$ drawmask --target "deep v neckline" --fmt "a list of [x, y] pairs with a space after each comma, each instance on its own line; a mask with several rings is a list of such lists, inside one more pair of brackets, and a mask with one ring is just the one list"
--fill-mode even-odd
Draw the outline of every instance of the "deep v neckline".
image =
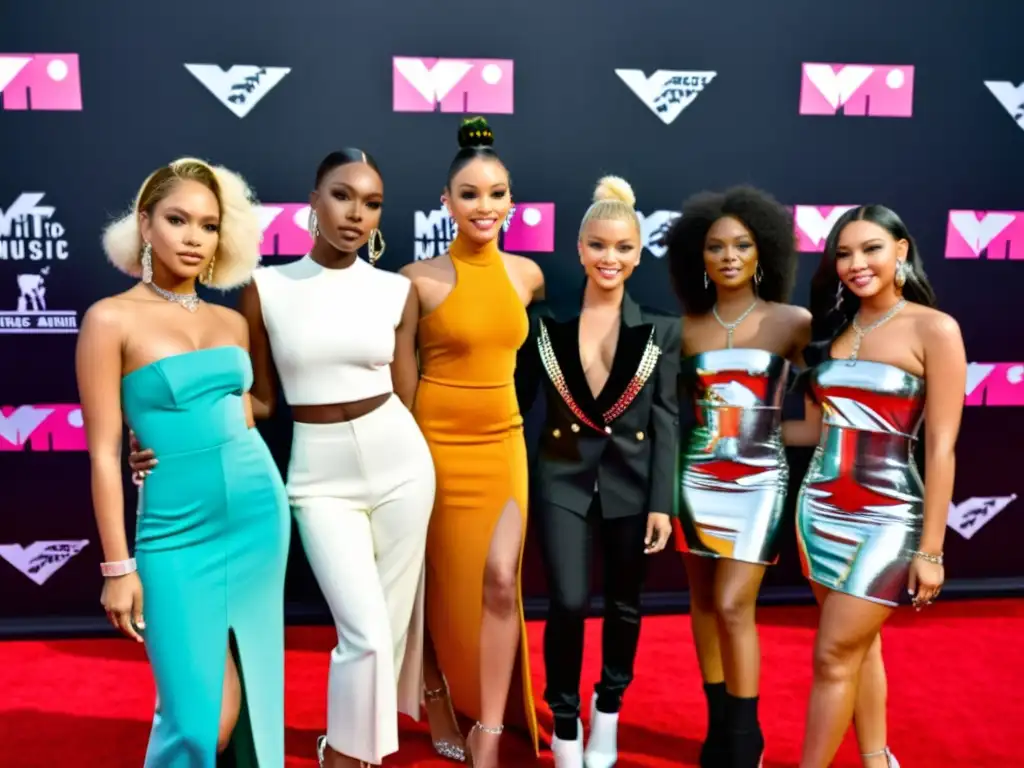
[[[614, 378], [615, 369], [620, 360], [619, 349], [622, 338], [622, 321], [621, 312], [618, 313], [617, 323], [612, 325], [616, 334], [615, 343], [611, 353], [611, 361], [604, 379], [599, 390], [595, 392], [587, 375], [587, 370], [584, 358], [584, 347], [582, 336], [584, 310], [580, 313], [576, 331], [577, 353], [576, 357], [583, 380], [586, 385], [586, 391], [594, 403], [600, 403], [607, 390], [609, 384]], [[603, 350], [603, 344], [598, 344], [598, 356]]]

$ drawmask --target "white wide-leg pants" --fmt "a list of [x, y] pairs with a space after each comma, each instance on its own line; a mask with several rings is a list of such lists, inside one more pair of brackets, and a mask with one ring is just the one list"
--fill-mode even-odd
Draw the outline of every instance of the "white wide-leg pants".
[[327, 743], [339, 753], [374, 764], [398, 750], [398, 710], [419, 719], [422, 684], [425, 542], [435, 494], [435, 473], [429, 449], [413, 417], [396, 396], [374, 411], [350, 422], [327, 424], [295, 423], [287, 487], [306, 555], [337, 626], [338, 644], [330, 656]]

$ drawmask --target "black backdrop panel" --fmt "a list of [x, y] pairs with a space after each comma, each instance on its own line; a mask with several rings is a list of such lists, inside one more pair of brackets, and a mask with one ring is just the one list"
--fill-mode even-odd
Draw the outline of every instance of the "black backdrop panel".
[[[511, 174], [517, 207], [504, 238], [506, 248], [535, 257], [544, 269], [553, 301], [572, 301], [581, 283], [574, 238], [596, 179], [605, 172], [622, 175], [635, 185], [648, 249], [630, 289], [641, 302], [673, 309], [662, 251], [652, 243], [688, 193], [743, 182], [761, 185], [794, 207], [803, 258], [795, 302], [807, 301], [807, 283], [830, 223], [847, 206], [878, 200], [899, 210], [917, 237], [943, 306], [961, 321], [971, 362], [948, 549], [950, 578], [991, 579], [1024, 575], [1016, 544], [1024, 539], [1020, 460], [1024, 422], [1024, 327], [1016, 320], [1024, 283], [1024, 199], [1019, 170], [1024, 159], [1024, 6], [1015, 2], [945, 4], [916, 0], [829, 4], [795, 0], [786, 3], [574, 0], [486, 7], [461, 0], [426, 4], [405, 0], [370, 3], [250, 0], [164, 5], [41, 1], [6, 4], [0, 35], [0, 505], [0, 618], [96, 615], [101, 554], [92, 518], [89, 476], [73, 369], [77, 324], [89, 304], [131, 284], [104, 262], [99, 239], [103, 224], [127, 206], [147, 172], [183, 154], [206, 158], [244, 173], [265, 203], [265, 261], [273, 264], [306, 252], [305, 209], [317, 162], [330, 150], [352, 144], [376, 154], [387, 183], [384, 269], [442, 252], [452, 232], [438, 200], [463, 114], [488, 114]], [[291, 604], [320, 604], [296, 535], [287, 593]], [[673, 591], [686, 585], [678, 557], [665, 553], [653, 561], [649, 590]], [[787, 588], [802, 585], [792, 534], [767, 584]], [[286, 410], [262, 430], [283, 468], [291, 432]], [[543, 596], [545, 589], [533, 541], [524, 567], [526, 596]], [[795, 486], [806, 464], [806, 453], [793, 452]], [[126, 484], [131, 531], [135, 490]]]

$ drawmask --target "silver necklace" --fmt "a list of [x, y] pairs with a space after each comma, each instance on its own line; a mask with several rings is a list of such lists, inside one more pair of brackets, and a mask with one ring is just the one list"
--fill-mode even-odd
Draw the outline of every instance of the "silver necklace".
[[880, 318], [865, 328], [862, 328], [858, 322], [856, 316], [852, 319], [851, 326], [855, 334], [853, 349], [848, 359], [852, 361], [856, 361], [862, 341], [865, 335], [881, 326], [887, 322], [901, 310], [907, 303], [906, 299], [902, 298]]
[[732, 340], [734, 331], [753, 310], [759, 301], [756, 297], [752, 304], [734, 321], [730, 323], [724, 322], [717, 312], [717, 303], [712, 309], [713, 315], [717, 322], [725, 329], [727, 334], [726, 346], [727, 350], [732, 348]]
[[192, 313], [196, 312], [200, 304], [200, 300], [197, 293], [193, 292], [186, 294], [180, 294], [163, 289], [151, 282], [145, 284], [159, 296], [170, 302], [178, 304], [187, 310]]

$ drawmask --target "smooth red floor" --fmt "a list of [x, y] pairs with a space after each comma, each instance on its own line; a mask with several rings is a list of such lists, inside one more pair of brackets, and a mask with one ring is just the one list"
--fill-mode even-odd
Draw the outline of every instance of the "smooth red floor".
[[[884, 651], [889, 671], [890, 744], [904, 768], [1007, 768], [1024, 764], [1024, 745], [1019, 734], [1024, 718], [1024, 599], [939, 604], [923, 613], [902, 609], [884, 631]], [[7, 768], [41, 768], [61, 765], [137, 768], [142, 765], [155, 693], [142, 649], [126, 640], [0, 643], [0, 764]], [[687, 617], [651, 617], [644, 621], [635, 682], [627, 694], [620, 727], [620, 768], [694, 765], [705, 725], [702, 694]], [[767, 741], [766, 768], [797, 765], [810, 676], [814, 612], [811, 608], [761, 609], [759, 613], [763, 653], [762, 722]], [[327, 653], [332, 644], [331, 628], [289, 628], [287, 662], [287, 768], [314, 767], [314, 743], [324, 724]], [[402, 751], [385, 761], [388, 766], [453, 766], [433, 756], [424, 726], [402, 720]], [[589, 622], [583, 691], [586, 700], [599, 670], [599, 623]], [[535, 760], [514, 734], [505, 736], [504, 766], [530, 766]], [[529, 627], [537, 697], [543, 692], [543, 668], [540, 654], [541, 624]], [[858, 766], [857, 751], [850, 736], [834, 766]], [[550, 728], [550, 715], [541, 703], [543, 727]], [[549, 751], [540, 760], [551, 765]]]

